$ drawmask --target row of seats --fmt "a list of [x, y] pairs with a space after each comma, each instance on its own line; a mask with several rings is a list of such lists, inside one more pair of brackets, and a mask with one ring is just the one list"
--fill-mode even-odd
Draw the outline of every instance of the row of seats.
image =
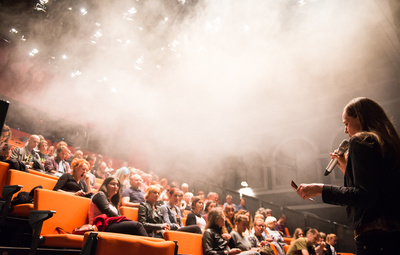
[[[15, 217], [28, 218], [33, 230], [33, 234], [30, 254], [35, 254], [36, 250], [44, 247], [63, 250], [68, 249], [75, 252], [75, 254], [107, 254], [118, 253], [133, 249], [138, 251], [138, 254], [175, 254], [178, 252], [182, 254], [187, 254], [202, 255], [202, 235], [176, 231], [167, 231], [162, 239], [118, 234], [114, 233], [96, 232], [88, 233], [81, 235], [70, 234], [74, 229], [87, 223], [87, 212], [89, 207], [90, 199], [71, 195], [66, 193], [58, 192], [52, 190], [57, 181], [57, 177], [34, 171], [28, 173], [15, 170], [10, 170], [7, 163], [0, 162], [0, 192], [4, 188], [13, 187], [20, 185], [20, 191], [29, 191], [40, 184], [44, 189], [36, 189], [34, 193], [34, 204], [23, 204], [15, 206], [12, 212], [7, 214]], [[120, 209], [121, 214], [137, 222], [139, 209], [135, 208], [122, 206]], [[70, 233], [58, 233], [58, 227]], [[290, 244], [291, 238], [285, 238], [285, 242]], [[5, 199], [4, 195], [8, 192], [1, 192], [3, 201]], [[275, 247], [272, 245], [273, 250], [277, 253]], [[11, 197], [16, 196], [15, 192]], [[285, 248], [289, 248], [288, 244]]]
[[[90, 199], [54, 191], [52, 189], [57, 181], [53, 176], [43, 174], [30, 173], [14, 170], [10, 170], [7, 163], [0, 162], [0, 187], [1, 191], [5, 190], [6, 192], [1, 192], [3, 199], [9, 187], [22, 186], [21, 191], [29, 191], [36, 186], [41, 185], [44, 189], [36, 189], [34, 193], [34, 204], [23, 204], [15, 206], [13, 211], [8, 216], [28, 218], [33, 229], [33, 234], [31, 250], [33, 255], [38, 247], [45, 247], [55, 249], [66, 249], [84, 252], [82, 249], [89, 236], [77, 235], [65, 233], [59, 234], [56, 229], [60, 228], [70, 233], [77, 227], [87, 224], [87, 212], [89, 207]], [[114, 249], [115, 254], [126, 250], [126, 245], [133, 246], [129, 249], [150, 249], [142, 254], [173, 254], [177, 252], [176, 247], [180, 246], [179, 253], [202, 254], [201, 247], [201, 235], [173, 231], [169, 231], [164, 240], [155, 238], [148, 238], [126, 235], [122, 239], [119, 234], [111, 233], [96, 232], [97, 247], [103, 247], [104, 245], [109, 248], [98, 248], [95, 254], [109, 254], [110, 249]], [[137, 208], [121, 207], [121, 214], [133, 220], [137, 220], [138, 216]], [[93, 250], [93, 246], [84, 248]], [[196, 251], [192, 252], [194, 246]], [[158, 243], [163, 240], [163, 244]], [[177, 241], [177, 246], [173, 241]], [[93, 244], [93, 240], [89, 242]]]

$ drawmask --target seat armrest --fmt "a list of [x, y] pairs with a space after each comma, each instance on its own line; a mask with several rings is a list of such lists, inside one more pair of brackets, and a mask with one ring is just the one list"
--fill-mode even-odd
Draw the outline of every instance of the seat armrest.
[[0, 224], [3, 224], [7, 216], [11, 210], [11, 202], [13, 195], [19, 191], [20, 191], [23, 186], [19, 185], [7, 185], [3, 186], [2, 196], [4, 200], [5, 201], [1, 201], [0, 208], [1, 213]]
[[33, 230], [33, 234], [31, 246], [30, 250], [29, 255], [35, 255], [36, 253], [41, 240], [40, 236], [42, 227], [44, 221], [52, 217], [54, 213], [57, 213], [55, 211], [47, 210], [35, 210], [30, 212], [29, 223]]

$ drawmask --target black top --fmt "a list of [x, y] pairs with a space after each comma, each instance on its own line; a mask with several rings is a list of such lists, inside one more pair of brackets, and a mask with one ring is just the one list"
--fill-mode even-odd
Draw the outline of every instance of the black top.
[[113, 210], [110, 208], [110, 204], [104, 192], [100, 191], [99, 192], [95, 194], [92, 198], [92, 201], [97, 207], [102, 214], [106, 214], [108, 217], [112, 217], [119, 216], [119, 212], [117, 213]]
[[[195, 213], [192, 210], [187, 216], [186, 222], [186, 226], [193, 225], [197, 225], [197, 222]], [[197, 214], [198, 217], [202, 217], [201, 212], [198, 216]]]
[[58, 180], [53, 190], [57, 191], [58, 190], [60, 189], [64, 191], [71, 192], [76, 192], [80, 190], [84, 191], [86, 194], [87, 190], [87, 185], [85, 181], [84, 180], [80, 180], [78, 184], [70, 173], [64, 173]]
[[155, 210], [153, 208], [152, 204], [147, 201], [143, 202], [141, 202], [139, 206], [138, 219], [139, 222], [142, 223], [147, 232], [149, 236], [154, 236], [156, 230], [162, 230], [162, 226], [164, 223], [164, 221], [161, 215]]
[[203, 242], [203, 253], [204, 255], [225, 254], [224, 251], [228, 249], [228, 241], [225, 240], [221, 235], [222, 231], [221, 228], [209, 228], [205, 230], [205, 231], [202, 238]]
[[325, 203], [340, 205], [345, 205], [350, 225], [356, 230], [362, 232], [365, 227], [372, 228], [380, 228], [396, 230], [400, 230], [399, 207], [394, 205], [400, 204], [400, 195], [398, 190], [399, 172], [398, 166], [396, 166], [394, 157], [389, 152], [383, 157], [379, 144], [372, 136], [363, 141], [357, 137], [351, 137], [349, 144], [349, 152], [344, 179], [344, 186], [323, 185], [322, 198]]

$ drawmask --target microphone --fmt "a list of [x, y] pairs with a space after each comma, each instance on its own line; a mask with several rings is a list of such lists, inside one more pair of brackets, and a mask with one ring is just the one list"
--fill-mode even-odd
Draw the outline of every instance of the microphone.
[[[337, 150], [337, 155], [340, 156], [344, 155], [344, 154], [348, 149], [349, 145], [349, 141], [345, 139], [345, 140], [342, 141]], [[337, 163], [337, 159], [335, 158], [333, 159], [331, 159], [331, 160], [327, 166], [324, 175], [325, 176], [329, 175], [333, 170], [335, 167]]]

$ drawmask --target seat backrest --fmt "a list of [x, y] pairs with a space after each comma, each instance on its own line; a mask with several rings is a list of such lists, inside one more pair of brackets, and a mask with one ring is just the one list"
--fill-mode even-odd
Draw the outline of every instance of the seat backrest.
[[130, 219], [134, 221], [138, 221], [138, 208], [123, 206], [121, 206], [120, 209], [120, 213]]
[[164, 235], [164, 239], [170, 241], [177, 241], [178, 247], [178, 252], [181, 254], [185, 254], [202, 255], [203, 253], [202, 240], [202, 236], [201, 234], [197, 234], [185, 232], [177, 231], [165, 231]]
[[287, 236], [287, 237], [291, 237], [289, 231], [287, 227], [285, 227], [285, 232]]
[[274, 244], [270, 243], [270, 245], [273, 250], [275, 254], [276, 255], [278, 255], [277, 250]]
[[52, 234], [57, 234], [56, 228], [59, 227], [71, 233], [74, 229], [83, 225], [87, 224], [90, 199], [73, 195], [71, 194], [57, 191], [41, 189], [35, 190], [34, 205], [34, 210], [52, 210], [57, 212], [49, 219], [44, 221], [41, 233], [41, 235]]
[[97, 238], [98, 238], [97, 242], [96, 255], [123, 254], [127, 253], [128, 250], [130, 254], [135, 254], [158, 255], [174, 255], [175, 249], [175, 243], [171, 241], [164, 241], [163, 239], [155, 240], [148, 240], [149, 238], [145, 238], [138, 236], [117, 234], [113, 233], [99, 232]]
[[31, 169], [28, 170], [30, 174], [38, 175], [44, 177], [57, 180], [59, 179], [59, 177], [52, 175], [42, 172]]
[[45, 189], [52, 190], [56, 184], [57, 180], [44, 177], [37, 175], [35, 175], [21, 171], [17, 170], [12, 170], [12, 169], [8, 171], [8, 176], [6, 185], [21, 185], [24, 187], [20, 190], [23, 191], [30, 192], [33, 188], [40, 185]]
[[0, 198], [2, 198], [2, 194], [3, 186], [6, 185], [7, 180], [7, 176], [9, 169], [9, 164], [4, 162], [0, 162]]

